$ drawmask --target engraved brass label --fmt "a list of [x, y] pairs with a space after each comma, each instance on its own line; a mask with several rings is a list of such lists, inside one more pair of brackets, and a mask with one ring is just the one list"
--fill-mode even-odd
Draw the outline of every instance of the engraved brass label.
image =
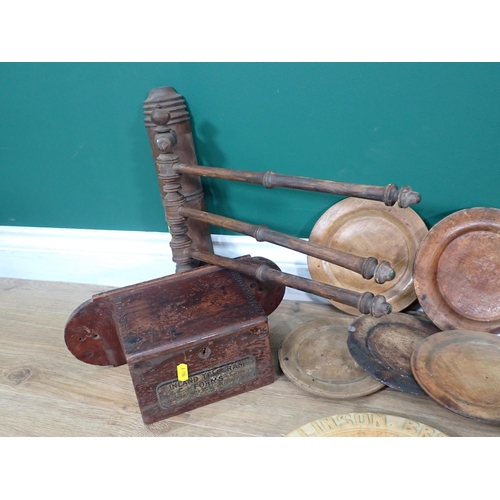
[[165, 409], [182, 404], [223, 391], [254, 380], [257, 376], [257, 370], [256, 361], [254, 356], [246, 356], [246, 357], [203, 371], [191, 375], [187, 380], [182, 382], [176, 379], [169, 381], [160, 383], [156, 390], [159, 404], [161, 408]]

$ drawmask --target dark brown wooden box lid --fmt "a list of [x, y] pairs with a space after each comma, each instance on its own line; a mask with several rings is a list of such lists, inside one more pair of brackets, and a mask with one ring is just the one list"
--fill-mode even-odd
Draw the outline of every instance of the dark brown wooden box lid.
[[156, 356], [172, 351], [180, 347], [185, 348], [214, 336], [219, 336], [232, 333], [236, 329], [248, 327], [268, 320], [264, 311], [238, 273], [224, 269], [208, 266], [195, 272], [176, 274], [170, 278], [133, 291], [127, 290], [122, 293], [115, 293], [109, 297], [113, 306], [113, 315], [119, 337], [128, 363], [137, 362], [154, 352]]

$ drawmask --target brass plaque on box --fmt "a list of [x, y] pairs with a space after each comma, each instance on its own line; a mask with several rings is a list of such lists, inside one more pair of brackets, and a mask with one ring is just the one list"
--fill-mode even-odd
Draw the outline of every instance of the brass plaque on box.
[[167, 409], [173, 406], [193, 401], [204, 397], [211, 396], [221, 391], [235, 387], [241, 384], [250, 382], [256, 379], [258, 373], [257, 368], [256, 361], [254, 356], [247, 356], [243, 358], [194, 374], [184, 381], [180, 381], [176, 379], [166, 382], [160, 383], [157, 387], [157, 395], [160, 407], [164, 409]]

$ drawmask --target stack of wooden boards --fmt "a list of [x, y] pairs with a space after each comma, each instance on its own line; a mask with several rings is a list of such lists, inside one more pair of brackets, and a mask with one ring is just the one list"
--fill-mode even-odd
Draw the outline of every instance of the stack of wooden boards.
[[324, 318], [308, 322], [289, 334], [281, 344], [279, 352], [280, 365], [287, 377], [305, 390], [325, 397], [337, 399], [352, 398], [371, 394], [387, 386], [410, 394], [427, 395], [446, 408], [463, 416], [494, 424], [500, 424], [500, 248], [500, 210], [493, 208], [470, 208], [450, 214], [429, 230], [412, 208], [385, 207], [373, 202], [348, 198], [331, 207], [314, 226], [309, 240], [361, 255], [366, 253], [389, 260], [396, 272], [396, 278], [381, 285], [367, 283], [349, 271], [310, 257], [308, 263], [312, 278], [354, 290], [372, 287], [375, 293], [382, 293], [393, 308], [393, 314], [379, 318], [359, 314], [342, 304], [331, 302], [347, 315], [333, 324]]

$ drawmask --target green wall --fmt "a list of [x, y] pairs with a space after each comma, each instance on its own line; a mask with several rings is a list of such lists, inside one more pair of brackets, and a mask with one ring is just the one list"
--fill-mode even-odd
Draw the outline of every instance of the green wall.
[[[151, 87], [172, 86], [186, 98], [192, 117], [197, 152], [200, 164], [257, 171], [266, 171], [377, 185], [410, 185], [422, 194], [422, 202], [414, 208], [430, 227], [449, 213], [471, 206], [500, 207], [498, 194], [500, 158], [500, 64], [490, 63], [58, 63], [2, 63], [0, 67], [0, 225], [157, 231], [167, 231], [151, 153], [143, 122], [142, 105]], [[260, 186], [213, 180], [205, 182], [208, 210], [253, 223], [261, 223], [294, 236], [307, 237], [317, 218], [341, 197], [283, 189], [267, 190]]]

